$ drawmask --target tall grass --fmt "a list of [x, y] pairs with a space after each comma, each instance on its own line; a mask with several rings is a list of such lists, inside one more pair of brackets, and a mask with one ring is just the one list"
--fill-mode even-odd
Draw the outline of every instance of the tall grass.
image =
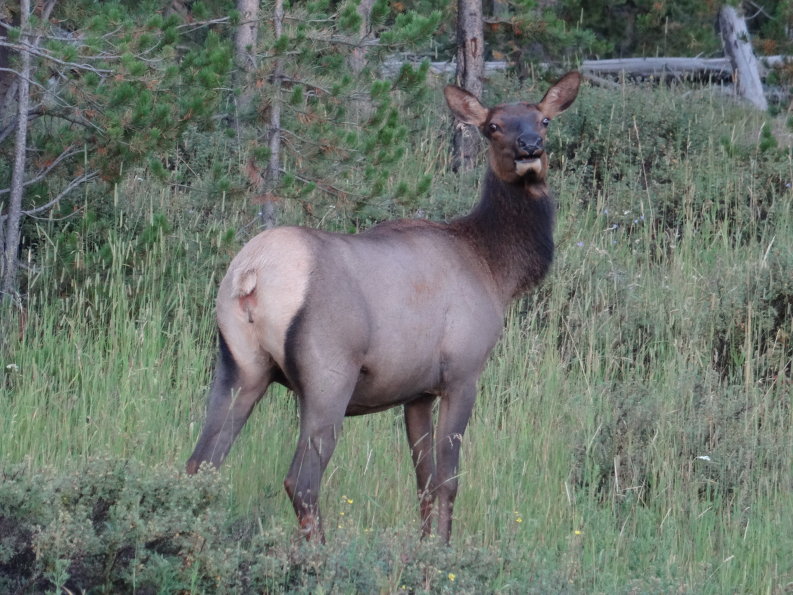
[[[291, 544], [293, 514], [281, 486], [296, 439], [296, 410], [291, 396], [276, 388], [258, 405], [220, 474], [229, 487], [224, 507], [246, 534], [269, 535], [268, 547], [252, 557], [273, 562], [285, 550], [307, 574], [288, 573], [277, 590], [325, 583], [325, 590], [569, 592], [781, 592], [793, 585], [793, 418], [791, 372], [793, 353], [793, 172], [787, 151], [759, 147], [761, 118], [705, 95], [694, 108], [689, 97], [671, 90], [606, 92], [586, 88], [575, 109], [557, 124], [551, 183], [560, 201], [557, 260], [547, 284], [511, 309], [503, 337], [482, 378], [480, 395], [465, 439], [452, 550], [426, 550], [407, 537], [418, 533], [414, 480], [400, 410], [348, 420], [323, 484], [323, 504], [330, 546], [301, 559]], [[25, 329], [7, 334], [2, 353], [4, 372], [0, 402], [0, 464], [22, 463], [31, 473], [48, 466], [77, 470], [101, 455], [181, 468], [200, 430], [214, 347], [212, 305], [218, 276], [239, 242], [228, 232], [237, 214], [221, 210], [212, 224], [197, 219], [166, 225], [177, 208], [167, 191], [150, 190], [134, 234], [110, 233], [97, 245], [73, 241], [65, 257], [60, 235], [41, 243], [37, 257], [40, 275], [32, 284]], [[432, 197], [423, 207], [434, 217], [464, 211], [475, 198], [469, 186], [448, 174], [437, 176]], [[435, 130], [428, 125], [417, 142], [416, 171], [429, 171], [440, 149]], [[239, 543], [222, 555], [225, 561], [248, 560]], [[102, 260], [83, 276], [74, 273], [99, 252]]]

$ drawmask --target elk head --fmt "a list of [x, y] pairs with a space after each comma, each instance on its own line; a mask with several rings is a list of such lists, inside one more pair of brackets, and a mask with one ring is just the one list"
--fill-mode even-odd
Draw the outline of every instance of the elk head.
[[548, 125], [552, 119], [570, 106], [578, 93], [581, 77], [578, 72], [569, 72], [548, 90], [542, 100], [536, 104], [525, 102], [498, 105], [492, 108], [485, 107], [475, 96], [461, 88], [451, 85], [445, 87], [444, 92], [449, 108], [462, 122], [476, 126], [489, 143], [489, 165], [496, 176], [505, 182], [514, 183], [524, 180], [535, 182], [544, 180], [547, 170], [547, 156], [545, 150], [545, 143]]

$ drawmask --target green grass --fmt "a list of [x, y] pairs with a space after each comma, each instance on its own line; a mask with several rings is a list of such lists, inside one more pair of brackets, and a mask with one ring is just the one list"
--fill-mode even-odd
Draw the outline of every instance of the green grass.
[[[560, 201], [557, 261], [545, 285], [511, 309], [503, 338], [483, 376], [479, 398], [465, 439], [452, 549], [419, 543], [414, 481], [400, 409], [348, 420], [323, 484], [323, 504], [330, 546], [304, 547], [295, 539], [293, 513], [281, 486], [298, 433], [295, 405], [285, 390], [274, 390], [259, 404], [219, 475], [200, 488], [218, 493], [213, 523], [196, 525], [180, 516], [181, 530], [206, 536], [206, 545], [192, 550], [184, 544], [145, 558], [156, 540], [137, 537], [142, 582], [166, 591], [279, 590], [342, 592], [697, 592], [783, 592], [793, 584], [793, 379], [793, 210], [791, 162], [784, 149], [759, 147], [760, 117], [705, 96], [692, 111], [690, 98], [668, 90], [612, 93], [586, 88], [577, 106], [557, 122], [551, 183]], [[101, 483], [103, 459], [135, 461], [136, 488], [190, 493], [192, 482], [178, 474], [200, 431], [214, 348], [213, 301], [217, 279], [239, 243], [225, 231], [240, 220], [227, 206], [212, 213], [211, 225], [200, 216], [187, 220], [188, 201], [151, 186], [147, 205], [115, 210], [116, 229], [96, 240], [86, 229], [75, 237], [53, 234], [40, 244], [23, 334], [10, 319], [2, 353], [3, 376], [0, 399], [0, 464], [42, 487], [61, 475]], [[475, 200], [470, 183], [442, 173], [424, 209], [434, 217], [463, 212]], [[48, 581], [37, 585], [78, 584], [74, 552], [49, 540], [37, 550]], [[430, 171], [442, 148], [429, 125], [417, 142], [416, 171]], [[18, 476], [7, 474], [0, 492], [0, 519], [11, 515], [8, 502]], [[117, 204], [130, 202], [134, 183], [118, 187]], [[285, 220], [299, 220], [299, 209], [286, 205]], [[179, 224], [163, 225], [156, 212]]]

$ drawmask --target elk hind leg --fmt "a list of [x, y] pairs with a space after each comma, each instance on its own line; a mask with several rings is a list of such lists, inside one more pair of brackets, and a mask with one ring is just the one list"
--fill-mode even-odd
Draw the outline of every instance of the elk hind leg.
[[285, 481], [284, 486], [293, 505], [301, 531], [308, 540], [317, 539], [324, 543], [324, 535], [319, 504], [319, 495], [322, 476], [334, 451], [342, 426], [346, 410], [358, 377], [359, 369], [352, 367], [344, 372], [337, 370], [331, 375], [318, 374], [315, 379], [304, 379], [304, 388], [298, 396], [300, 409], [300, 432], [297, 447]]
[[265, 392], [271, 381], [273, 372], [271, 366], [250, 364], [241, 366], [235, 359], [222, 333], [219, 331], [219, 350], [212, 387], [208, 397], [207, 411], [204, 426], [193, 453], [187, 463], [187, 473], [195, 474], [202, 462], [208, 462], [217, 467], [221, 465], [255, 405]]

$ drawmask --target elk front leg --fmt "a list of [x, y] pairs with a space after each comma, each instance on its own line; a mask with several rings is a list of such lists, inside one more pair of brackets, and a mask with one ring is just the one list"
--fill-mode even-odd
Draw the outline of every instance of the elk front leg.
[[476, 383], [470, 383], [441, 396], [438, 430], [435, 445], [436, 451], [438, 507], [439, 511], [438, 529], [440, 538], [448, 544], [450, 539], [454, 504], [458, 487], [459, 463], [459, 455], [462, 438], [471, 414], [476, 394]]
[[407, 434], [416, 476], [422, 526], [421, 527], [422, 539], [428, 536], [431, 532], [431, 519], [432, 507], [435, 496], [435, 466], [433, 450], [433, 430], [432, 411], [435, 395], [424, 395], [404, 406], [404, 416]]

